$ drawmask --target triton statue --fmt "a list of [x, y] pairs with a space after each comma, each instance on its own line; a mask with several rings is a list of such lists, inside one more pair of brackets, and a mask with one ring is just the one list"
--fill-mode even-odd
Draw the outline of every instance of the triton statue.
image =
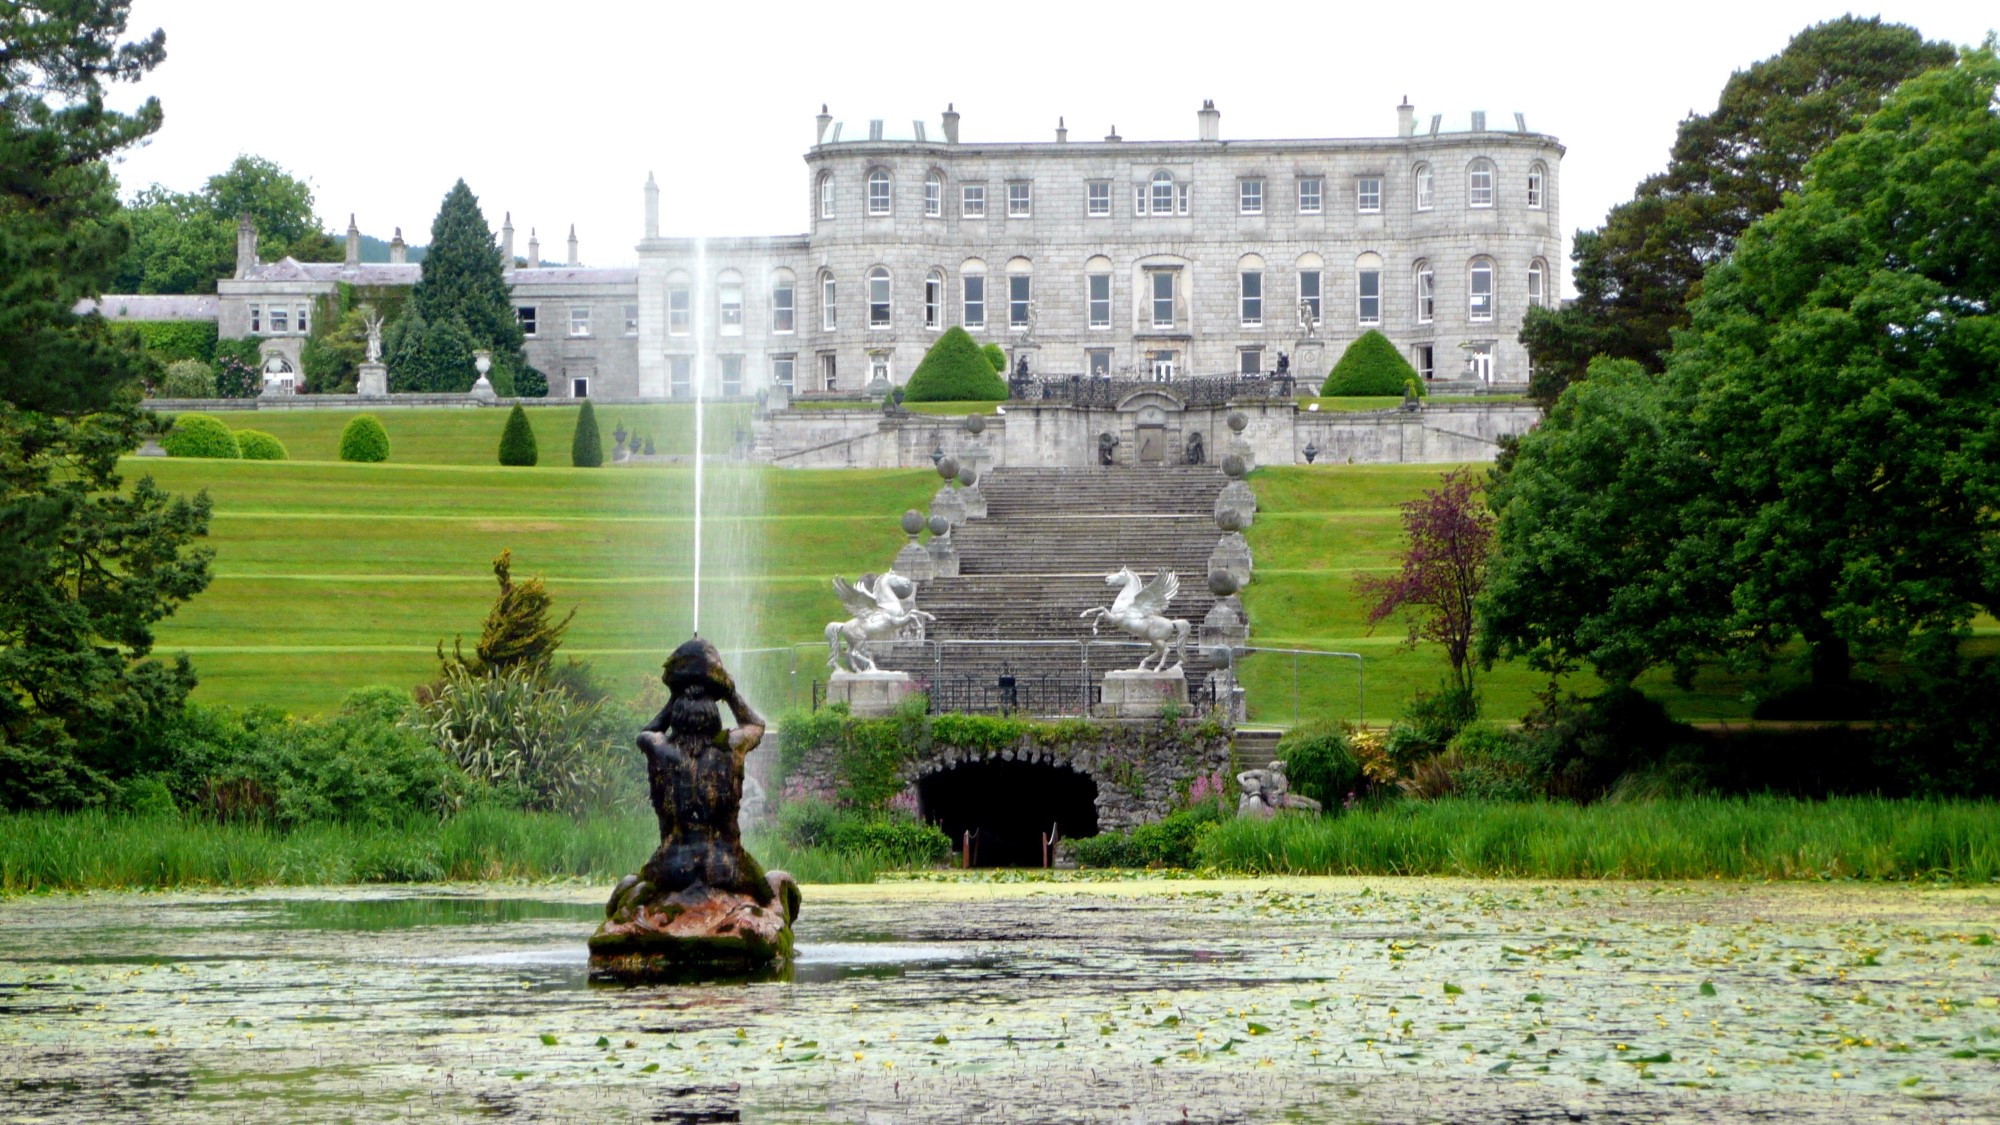
[[[797, 882], [780, 870], [766, 874], [742, 846], [737, 818], [744, 782], [744, 759], [761, 741], [766, 721], [742, 698], [713, 646], [697, 637], [676, 648], [662, 670], [671, 699], [636, 740], [646, 760], [650, 798], [660, 827], [660, 845], [640, 871], [619, 881], [606, 907], [607, 918], [589, 941], [592, 975], [635, 981], [780, 972], [787, 968], [793, 951], [791, 924], [799, 909]], [[725, 731], [719, 710], [726, 703], [738, 726]]]
[[852, 673], [880, 671], [867, 649], [873, 641], [924, 640], [924, 623], [936, 617], [915, 607], [915, 587], [912, 580], [892, 570], [881, 575], [864, 574], [853, 584], [838, 576], [832, 578], [834, 589], [853, 616], [843, 622], [829, 622], [824, 631], [829, 650], [828, 665]]
[[1242, 791], [1239, 801], [1238, 816], [1269, 817], [1284, 809], [1295, 809], [1314, 812], [1321, 812], [1321, 804], [1316, 800], [1289, 792], [1284, 763], [1280, 761], [1273, 761], [1264, 769], [1245, 770], [1237, 774], [1237, 780]]
[[[1177, 653], [1176, 669], [1185, 663], [1185, 643], [1191, 630], [1187, 619], [1170, 619], [1164, 616], [1165, 609], [1179, 590], [1178, 576], [1172, 571], [1161, 572], [1149, 584], [1128, 566], [1106, 576], [1105, 585], [1123, 584], [1123, 588], [1110, 607], [1094, 607], [1083, 612], [1080, 617], [1093, 619], [1093, 635], [1097, 634], [1100, 625], [1108, 621], [1116, 627], [1153, 646], [1155, 652], [1141, 659], [1137, 670], [1163, 672], [1170, 647]], [[1157, 657], [1152, 669], [1147, 669], [1147, 660]]]

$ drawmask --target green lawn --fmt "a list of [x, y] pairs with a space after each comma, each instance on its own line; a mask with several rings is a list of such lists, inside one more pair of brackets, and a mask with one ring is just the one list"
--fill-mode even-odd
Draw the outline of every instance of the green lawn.
[[[233, 429], [258, 429], [280, 438], [294, 460], [337, 461], [340, 430], [356, 414], [373, 413], [382, 421], [390, 437], [390, 463], [407, 464], [494, 465], [508, 411], [489, 408], [421, 410], [276, 410], [222, 413], [216, 416]], [[605, 405], [596, 411], [608, 460], [614, 431], [622, 424], [626, 430], [654, 438], [657, 453], [685, 453], [691, 448], [695, 417], [691, 404]], [[536, 436], [541, 467], [569, 467], [571, 443], [580, 406], [540, 406], [525, 411]], [[738, 427], [748, 430], [751, 406], [737, 403], [710, 406], [704, 429], [704, 444], [710, 453], [729, 453]]]

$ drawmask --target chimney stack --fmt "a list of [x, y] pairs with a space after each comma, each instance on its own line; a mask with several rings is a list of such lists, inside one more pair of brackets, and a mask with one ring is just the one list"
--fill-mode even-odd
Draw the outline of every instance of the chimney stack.
[[1114, 123], [1104, 138], [1104, 142], [1122, 142], [1122, 138], [1118, 133]]
[[942, 116], [943, 128], [947, 145], [959, 143], [959, 130], [960, 114], [955, 111], [954, 103], [948, 103], [947, 109]]
[[653, 175], [650, 171], [644, 190], [645, 206], [645, 219], [644, 234], [649, 239], [659, 238], [659, 190]]
[[1219, 121], [1220, 115], [1212, 100], [1205, 100], [1202, 108], [1198, 114], [1198, 138], [1203, 141], [1219, 141]]
[[349, 269], [357, 269], [360, 263], [361, 239], [355, 215], [351, 212], [349, 226], [346, 233], [345, 254], [345, 266]]
[[827, 131], [833, 120], [824, 102], [816, 119], [817, 126], [816, 139], [816, 144], [820, 144], [825, 142]]
[[407, 245], [404, 240], [399, 226], [396, 226], [390, 245], [390, 264], [407, 264]]
[[1415, 123], [1415, 110], [1405, 95], [1401, 104], [1397, 107], [1398, 137], [1409, 138], [1414, 135]]
[[571, 269], [580, 266], [578, 240], [573, 223], [570, 228], [567, 243], [567, 264]]
[[1056, 130], [1056, 143], [1067, 143], [1067, 131], [1063, 117], [1059, 116], [1058, 126]]
[[527, 258], [529, 268], [539, 268], [541, 263], [539, 244], [535, 229], [532, 226], [529, 239]]
[[258, 235], [253, 218], [247, 212], [239, 215], [237, 234], [236, 266], [235, 278], [244, 278], [252, 268], [259, 264], [257, 257], [258, 247]]
[[511, 212], [505, 212], [501, 234], [501, 250], [503, 261], [503, 272], [512, 271], [516, 266], [514, 249], [515, 243], [515, 231], [511, 221]]

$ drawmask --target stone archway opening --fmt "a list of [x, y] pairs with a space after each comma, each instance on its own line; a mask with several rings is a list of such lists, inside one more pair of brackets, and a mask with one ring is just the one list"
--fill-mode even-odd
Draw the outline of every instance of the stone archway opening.
[[939, 826], [951, 839], [956, 852], [964, 846], [966, 833], [971, 832], [973, 866], [1041, 866], [1043, 837], [1053, 825], [1061, 840], [1097, 835], [1097, 783], [1089, 775], [1061, 765], [1014, 761], [969, 762], [924, 777], [918, 782], [919, 815]]

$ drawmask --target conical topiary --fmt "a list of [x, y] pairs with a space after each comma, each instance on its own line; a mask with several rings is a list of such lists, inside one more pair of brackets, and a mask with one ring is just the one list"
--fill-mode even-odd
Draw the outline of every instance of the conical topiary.
[[600, 467], [603, 463], [601, 436], [592, 403], [586, 398], [580, 407], [572, 440], [572, 464], [577, 467]]
[[499, 447], [499, 464], [507, 466], [535, 466], [538, 461], [537, 443], [524, 409], [517, 403], [509, 414]]
[[952, 326], [933, 344], [913, 374], [907, 386], [905, 400], [911, 402], [966, 401], [994, 401], [1007, 399], [1007, 387], [978, 345], [962, 327]]
[[1325, 396], [1401, 396], [1408, 382], [1415, 379], [1419, 396], [1427, 393], [1415, 370], [1382, 333], [1371, 329], [1351, 343], [1331, 370], [1322, 387], [1321, 394]]

